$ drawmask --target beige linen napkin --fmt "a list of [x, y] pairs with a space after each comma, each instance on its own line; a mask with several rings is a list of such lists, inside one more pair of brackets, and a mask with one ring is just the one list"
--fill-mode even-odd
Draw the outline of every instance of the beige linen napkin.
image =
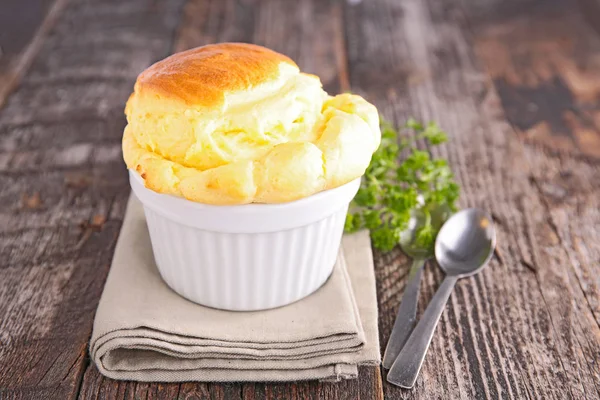
[[111, 378], [142, 381], [287, 381], [311, 379], [334, 380], [356, 377], [358, 364], [378, 364], [380, 360], [377, 325], [377, 309], [373, 263], [368, 233], [363, 232], [343, 237], [343, 248], [332, 275], [323, 287], [308, 297], [290, 305], [271, 310], [252, 312], [234, 312], [218, 310], [198, 305], [179, 296], [163, 282], [155, 265], [142, 206], [135, 197], [131, 195], [109, 275], [96, 314], [90, 348], [91, 356], [101, 373]]

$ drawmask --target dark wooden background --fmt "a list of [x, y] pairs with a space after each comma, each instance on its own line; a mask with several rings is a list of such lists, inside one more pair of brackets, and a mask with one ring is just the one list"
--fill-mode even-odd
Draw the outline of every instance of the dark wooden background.
[[[247, 399], [498, 398], [531, 399], [600, 399], [600, 3], [596, 0], [345, 0], [163, 0], [3, 0], [0, 4], [0, 224], [0, 399]], [[497, 256], [483, 274], [459, 283], [441, 320], [414, 392], [389, 386], [380, 368], [361, 368], [359, 379], [340, 383], [303, 382], [292, 384], [152, 384], [114, 381], [102, 377], [86, 355], [92, 323], [121, 224], [129, 187], [120, 149], [124, 104], [138, 73], [153, 62], [177, 50], [220, 41], [251, 41], [290, 55], [306, 71], [318, 74], [331, 94], [351, 89], [375, 103], [386, 117], [400, 123], [410, 115], [437, 122], [451, 135], [451, 141], [435, 152], [449, 160], [463, 188], [461, 206], [479, 206], [492, 211], [499, 231]], [[375, 253], [382, 347], [386, 344], [407, 275], [407, 259], [397, 250], [387, 254]], [[421, 306], [429, 299], [443, 276], [431, 265], [425, 275]]]

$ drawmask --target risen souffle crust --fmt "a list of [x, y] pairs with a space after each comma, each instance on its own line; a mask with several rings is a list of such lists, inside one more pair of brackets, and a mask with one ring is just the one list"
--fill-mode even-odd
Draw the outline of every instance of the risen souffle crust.
[[289, 58], [260, 46], [237, 43], [225, 43], [197, 48], [176, 54], [151, 66], [139, 76], [125, 110], [128, 122], [123, 138], [123, 154], [128, 168], [137, 171], [144, 180], [146, 187], [157, 192], [179, 196], [200, 203], [222, 205], [257, 203], [278, 203], [296, 200], [350, 182], [363, 174], [380, 142], [379, 120], [376, 108], [358, 95], [344, 94], [330, 98], [323, 90], [318, 77], [300, 72], [296, 64]]

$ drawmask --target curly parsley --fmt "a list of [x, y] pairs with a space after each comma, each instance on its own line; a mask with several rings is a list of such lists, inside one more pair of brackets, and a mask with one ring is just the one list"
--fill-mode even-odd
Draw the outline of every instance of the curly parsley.
[[[416, 243], [424, 248], [432, 246], [439, 228], [431, 224], [431, 211], [440, 206], [446, 206], [455, 212], [455, 203], [459, 196], [459, 187], [446, 161], [442, 159], [432, 159], [427, 151], [418, 150], [415, 146], [415, 140], [426, 139], [432, 146], [447, 142], [447, 135], [433, 122], [425, 125], [410, 118], [402, 128], [414, 130], [415, 136], [399, 138], [398, 132], [390, 123], [381, 122], [382, 141], [363, 177], [360, 189], [352, 202], [345, 223], [345, 230], [350, 233], [363, 228], [369, 229], [374, 246], [382, 251], [389, 251], [399, 242], [400, 234], [406, 227], [412, 210], [418, 209], [425, 215], [426, 221], [416, 233]], [[400, 161], [400, 154], [406, 150], [409, 154]]]

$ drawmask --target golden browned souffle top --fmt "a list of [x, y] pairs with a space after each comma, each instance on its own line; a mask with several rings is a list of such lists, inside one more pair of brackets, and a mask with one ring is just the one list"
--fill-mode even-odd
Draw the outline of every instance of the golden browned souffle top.
[[173, 55], [151, 66], [139, 76], [125, 110], [128, 122], [123, 138], [123, 153], [128, 168], [137, 172], [144, 180], [146, 187], [157, 192], [179, 196], [201, 203], [216, 204], [277, 203], [295, 200], [350, 182], [363, 174], [380, 142], [378, 113], [374, 106], [357, 95], [343, 94], [332, 97], [325, 92], [318, 77], [301, 72], [296, 64], [286, 56], [256, 45], [237, 43], [223, 43], [196, 48]]

